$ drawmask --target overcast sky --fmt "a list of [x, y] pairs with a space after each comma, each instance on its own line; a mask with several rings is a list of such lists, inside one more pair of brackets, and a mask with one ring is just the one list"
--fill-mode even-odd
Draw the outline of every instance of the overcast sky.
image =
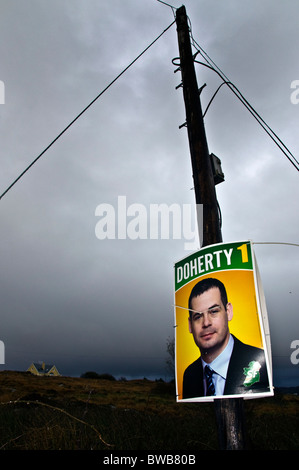
[[[5, 343], [5, 363], [0, 369], [26, 370], [33, 361], [53, 362], [62, 374], [77, 376], [88, 370], [128, 377], [166, 377], [166, 339], [173, 336], [174, 263], [188, 254], [184, 239], [99, 239], [96, 235], [96, 207], [109, 203], [117, 215], [119, 195], [125, 197], [127, 206], [138, 203], [148, 210], [152, 204], [195, 204], [187, 131], [178, 127], [186, 121], [182, 89], [175, 89], [181, 80], [180, 72], [176, 73], [171, 60], [179, 55], [175, 24], [73, 124], [0, 200], [1, 234], [1, 318], [0, 339]], [[0, 194], [4, 192], [23, 171], [112, 80], [174, 21], [174, 10], [155, 0], [0, 0], [0, 80], [5, 84], [5, 103], [0, 105]], [[186, 0], [184, 4], [191, 23], [194, 38], [299, 160], [299, 105], [291, 102], [291, 83], [298, 79], [298, 0]], [[299, 173], [231, 91], [223, 86], [208, 111], [205, 122], [209, 150], [221, 159], [226, 181], [216, 187], [222, 215], [222, 234], [225, 242], [251, 239], [255, 242], [299, 243], [298, 230]], [[271, 335], [274, 381], [275, 385], [299, 385], [298, 367], [290, 361], [292, 341], [299, 340], [298, 304], [299, 247], [290, 245], [254, 245], [266, 297]], [[198, 85], [207, 84], [201, 95], [203, 110], [221, 82], [217, 73], [196, 64]], [[172, 0], [171, 5], [177, 8], [182, 4]]]

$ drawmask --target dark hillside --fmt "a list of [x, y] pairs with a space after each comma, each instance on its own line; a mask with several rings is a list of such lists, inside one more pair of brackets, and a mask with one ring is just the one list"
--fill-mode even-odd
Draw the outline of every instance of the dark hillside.
[[[122, 381], [94, 378], [48, 377], [37, 377], [27, 373], [8, 371], [1, 371], [0, 376], [0, 450], [113, 450], [184, 451], [217, 450], [218, 446], [213, 404], [207, 403], [176, 404], [175, 399], [175, 392], [173, 384], [157, 381], [142, 380]], [[251, 450], [299, 450], [299, 396], [278, 392], [273, 398], [248, 400], [244, 402], [247, 430]]]

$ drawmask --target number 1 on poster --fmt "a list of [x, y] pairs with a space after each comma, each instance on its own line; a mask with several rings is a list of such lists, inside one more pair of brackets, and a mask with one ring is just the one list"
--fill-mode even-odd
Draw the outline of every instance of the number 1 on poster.
[[248, 253], [247, 244], [242, 244], [244, 245], [239, 246], [237, 249], [241, 251], [242, 261], [242, 263], [247, 263], [248, 261]]

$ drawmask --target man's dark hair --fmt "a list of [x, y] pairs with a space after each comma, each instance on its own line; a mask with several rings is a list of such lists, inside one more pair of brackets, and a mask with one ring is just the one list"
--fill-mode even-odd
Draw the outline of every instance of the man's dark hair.
[[221, 300], [223, 304], [225, 309], [228, 302], [226, 289], [223, 283], [217, 279], [213, 278], [205, 278], [197, 283], [193, 288], [189, 297], [189, 305], [188, 303], [190, 317], [192, 318], [192, 311], [191, 305], [192, 299], [198, 296], [211, 289], [212, 288], [219, 288], [221, 297]]

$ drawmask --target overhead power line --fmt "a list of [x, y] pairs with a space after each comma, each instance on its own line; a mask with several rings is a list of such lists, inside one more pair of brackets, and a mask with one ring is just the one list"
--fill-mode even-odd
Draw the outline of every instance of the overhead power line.
[[285, 245], [295, 246], [299, 247], [299, 244], [297, 243], [281, 242], [253, 242], [253, 244], [268, 244]]
[[3, 197], [24, 175], [49, 149], [85, 112], [114, 84], [143, 54], [149, 50], [151, 46], [161, 38], [171, 27], [175, 22], [174, 20], [170, 25], [159, 34], [140, 54], [113, 79], [93, 100], [72, 120], [56, 137], [27, 167], [8, 187], [1, 195], [0, 198], [0, 201]]
[[292, 153], [290, 151], [283, 142], [261, 117], [257, 112], [250, 104], [235, 85], [231, 82], [224, 79], [218, 71], [209, 65], [195, 60], [196, 63], [206, 66], [211, 69], [215, 72], [222, 78], [223, 82], [217, 89], [209, 103], [204, 113], [204, 117], [206, 115], [207, 111], [216, 95], [222, 86], [223, 85], [227, 85], [231, 90], [248, 110], [274, 142], [284, 154], [295, 168], [299, 171], [299, 163]]
[[[202, 65], [206, 66], [215, 72], [219, 75], [223, 82], [218, 88], [210, 101], [204, 114], [205, 115], [211, 103], [222, 86], [222, 85], [226, 84], [253, 116], [269, 136], [279, 148], [282, 152], [288, 159], [295, 168], [299, 171], [299, 162], [292, 153], [278, 136], [258, 113], [250, 104], [245, 98], [239, 90], [229, 79], [224, 73], [204, 50], [196, 41], [193, 36], [191, 23], [189, 18], [189, 28], [191, 41], [193, 46], [197, 52], [197, 54], [195, 54], [194, 61]], [[195, 58], [198, 53], [203, 57], [206, 63], [200, 62], [195, 60]]]
[[171, 8], [174, 16], [175, 18], [175, 13], [177, 9], [177, 8], [173, 6], [168, 3], [165, 2], [161, 0], [157, 0], [158, 2], [163, 4]]

